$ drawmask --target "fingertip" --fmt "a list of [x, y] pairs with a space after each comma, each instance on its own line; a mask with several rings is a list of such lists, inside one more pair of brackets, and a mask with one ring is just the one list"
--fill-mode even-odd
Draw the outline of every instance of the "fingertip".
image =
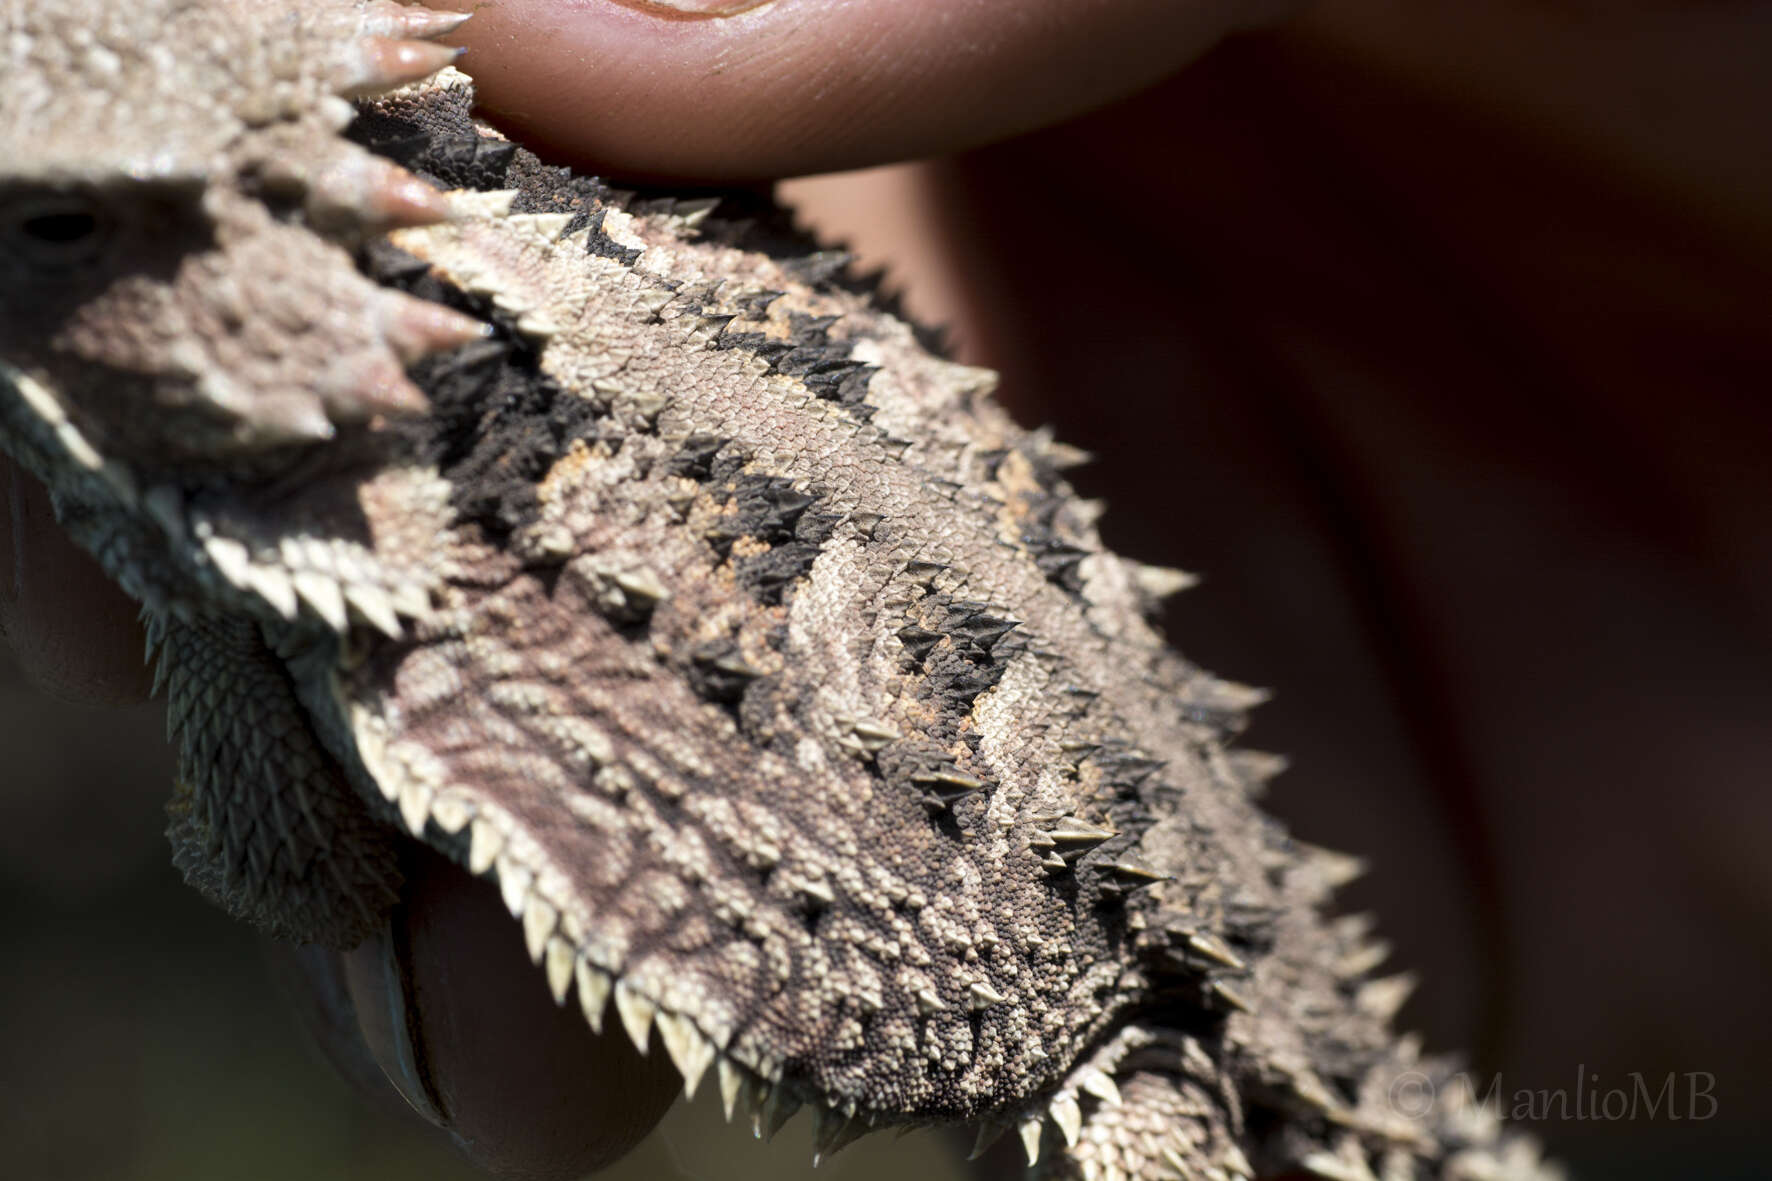
[[1229, 32], [1292, 8], [1294, 0], [1123, 0], [1085, 5], [1045, 0], [1006, 5], [989, 0], [768, 0], [762, 3], [721, 0], [507, 0], [478, 9], [456, 36], [473, 51], [465, 61], [486, 112], [526, 141], [582, 166], [628, 178], [740, 181], [836, 170], [953, 151], [1023, 131], [1120, 98], [1183, 66]]
[[422, 1117], [446, 1131], [458, 1151], [484, 1170], [531, 1181], [579, 1177], [615, 1162], [648, 1134], [672, 1103], [682, 1083], [664, 1055], [641, 1057], [619, 1033], [604, 1038], [592, 1034], [576, 1002], [555, 1006], [541, 971], [525, 954], [521, 929], [505, 910], [496, 889], [428, 850], [417, 849], [408, 864], [407, 886], [388, 932], [346, 956], [346, 974], [362, 1034], [383, 1072]]

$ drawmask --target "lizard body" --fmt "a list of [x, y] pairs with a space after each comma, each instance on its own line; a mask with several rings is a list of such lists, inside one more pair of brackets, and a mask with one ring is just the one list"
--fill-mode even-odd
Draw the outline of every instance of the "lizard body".
[[553, 994], [647, 1046], [655, 1034], [693, 1091], [705, 1077], [762, 1124], [813, 1104], [821, 1153], [872, 1127], [962, 1121], [1017, 1130], [1031, 1159], [1059, 1176], [1247, 1178], [1295, 1168], [1333, 1179], [1549, 1177], [1530, 1142], [1451, 1102], [1413, 1119], [1389, 1100], [1399, 1078], [1449, 1072], [1387, 1027], [1406, 985], [1370, 976], [1375, 948], [1362, 925], [1324, 914], [1349, 860], [1296, 842], [1252, 803], [1275, 760], [1229, 746], [1256, 692], [1209, 676], [1170, 651], [1145, 617], [1186, 578], [1111, 555], [1061, 475], [1073, 452], [1013, 423], [989, 399], [992, 375], [947, 361], [771, 209], [625, 196], [541, 161], [472, 119], [472, 87], [433, 43], [456, 18], [381, 2], [253, 5], [235, 0], [0, 0], [7, 85], [0, 112], [0, 442], [50, 486], [62, 523], [144, 607], [181, 759], [170, 835], [185, 876], [228, 909], [282, 936], [350, 947], [381, 922], [398, 894], [397, 842], [418, 839], [497, 884]]

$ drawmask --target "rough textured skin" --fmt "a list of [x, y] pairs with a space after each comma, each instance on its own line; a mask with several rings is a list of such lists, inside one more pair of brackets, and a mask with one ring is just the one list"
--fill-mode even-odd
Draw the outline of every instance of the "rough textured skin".
[[455, 19], [380, 3], [205, 0], [0, 0], [0, 442], [50, 485], [64, 524], [145, 607], [182, 757], [171, 838], [185, 875], [229, 909], [286, 936], [350, 946], [382, 918], [397, 892], [396, 841], [418, 838], [497, 883], [558, 1001], [575, 992], [593, 1027], [613, 1013], [642, 1048], [654, 1029], [692, 1091], [705, 1074], [765, 1128], [812, 1102], [821, 1153], [876, 1125], [972, 1120], [1019, 1136], [1057, 1176], [1243, 1178], [1295, 1169], [1340, 1178], [1546, 1178], [1530, 1144], [1446, 1100], [1415, 1121], [1386, 1098], [1404, 1071], [1445, 1072], [1387, 1029], [1407, 982], [1368, 977], [1382, 954], [1361, 923], [1322, 913], [1349, 861], [1293, 841], [1251, 802], [1278, 761], [1227, 746], [1257, 693], [1207, 676], [1167, 649], [1144, 615], [1186, 578], [1109, 555], [1060, 473], [1075, 453], [1013, 424], [988, 399], [992, 375], [946, 362], [771, 210], [633, 198], [544, 164], [471, 120], [469, 83], [427, 42]]

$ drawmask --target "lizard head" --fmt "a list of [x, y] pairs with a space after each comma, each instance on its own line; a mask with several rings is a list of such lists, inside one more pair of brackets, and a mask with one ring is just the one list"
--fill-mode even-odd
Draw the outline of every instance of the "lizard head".
[[424, 39], [452, 29], [461, 17], [386, 4], [324, 3], [289, 9], [242, 2], [193, 5], [156, 0], [122, 4], [101, 0], [6, 0], [0, 7], [0, 71], [8, 80], [0, 105], [0, 364], [15, 386], [28, 389], [24, 410], [54, 429], [68, 423], [99, 455], [124, 463], [148, 457], [232, 461], [246, 453], [329, 438], [341, 424], [424, 410], [425, 400], [402, 370], [419, 356], [478, 337], [483, 327], [467, 318], [380, 288], [357, 272], [349, 250], [369, 233], [446, 218], [447, 199], [411, 174], [338, 138], [354, 112], [349, 100], [432, 75], [455, 54]]
[[[341, 578], [336, 560], [307, 561], [328, 547], [363, 548], [335, 537], [335, 521], [307, 523], [305, 548], [204, 516], [203, 488], [225, 507], [225, 486], [311, 468], [319, 444], [343, 432], [369, 436], [381, 422], [428, 408], [404, 367], [421, 357], [483, 336], [477, 320], [381, 286], [358, 270], [352, 251], [387, 228], [432, 224], [451, 216], [449, 200], [413, 174], [338, 135], [355, 115], [352, 102], [433, 75], [456, 54], [430, 42], [464, 18], [381, 1], [335, 0], [284, 7], [239, 0], [0, 0], [0, 307], [0, 441], [50, 488], [62, 524], [152, 611], [193, 600], [193, 585], [208, 585], [259, 614], [294, 618], [299, 586], [327, 621], [342, 619], [347, 595], [393, 630], [389, 601], [423, 596], [398, 578]], [[348, 521], [362, 512], [342, 493]]]

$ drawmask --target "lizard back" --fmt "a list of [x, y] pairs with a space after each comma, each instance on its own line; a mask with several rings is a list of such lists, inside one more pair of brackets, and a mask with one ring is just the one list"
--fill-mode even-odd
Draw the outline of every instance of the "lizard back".
[[[0, 264], [0, 441], [49, 484], [65, 525], [145, 607], [182, 756], [174, 852], [190, 880], [235, 912], [291, 937], [349, 945], [382, 919], [398, 888], [393, 842], [416, 838], [496, 883], [558, 1003], [575, 994], [593, 1028], [614, 1018], [643, 1051], [655, 1031], [692, 1092], [705, 1076], [762, 1124], [812, 1103], [821, 1153], [875, 1126], [967, 1120], [1018, 1130], [1031, 1161], [1086, 1178], [1251, 1177], [1295, 1167], [1329, 1178], [1546, 1176], [1530, 1144], [1449, 1100], [1421, 1117], [1396, 1110], [1397, 1080], [1449, 1073], [1387, 1027], [1408, 983], [1369, 975], [1380, 956], [1363, 925], [1324, 912], [1351, 860], [1295, 842], [1253, 802], [1276, 760], [1232, 745], [1256, 691], [1206, 675], [1169, 649], [1147, 616], [1188, 579], [1109, 554], [1062, 473], [1077, 453], [1013, 422], [990, 400], [991, 374], [952, 363], [769, 207], [628, 195], [547, 164], [473, 119], [471, 85], [428, 40], [454, 26], [442, 13], [336, 0], [285, 11], [232, 2], [4, 3], [10, 89], [1, 107]], [[89, 90], [70, 110], [48, 98], [72, 76]]]

